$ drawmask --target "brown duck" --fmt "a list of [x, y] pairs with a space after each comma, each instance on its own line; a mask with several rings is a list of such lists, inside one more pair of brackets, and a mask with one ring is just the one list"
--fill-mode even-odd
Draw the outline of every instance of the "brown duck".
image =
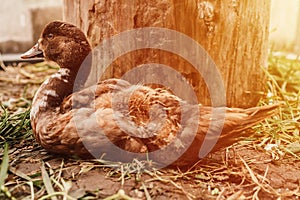
[[[214, 108], [189, 104], [162, 88], [155, 88], [139, 85], [131, 85], [128, 81], [117, 79], [108, 79], [86, 88], [82, 87], [88, 76], [91, 64], [90, 59], [91, 48], [83, 32], [74, 25], [56, 20], [46, 25], [37, 44], [21, 56], [27, 58], [43, 56], [48, 60], [54, 61], [60, 66], [59, 70], [43, 83], [36, 93], [32, 103], [31, 118], [31, 124], [35, 138], [46, 150], [53, 153], [84, 158], [94, 157], [117, 161], [129, 161], [135, 158], [143, 159], [148, 158], [164, 166], [170, 165], [183, 166], [192, 165], [208, 152], [212, 152], [228, 146], [241, 139], [242, 136], [248, 135], [250, 131], [244, 131], [257, 123], [274, 114], [278, 105], [271, 105], [246, 109], [220, 107]], [[80, 79], [76, 80], [77, 74], [80, 74]]]

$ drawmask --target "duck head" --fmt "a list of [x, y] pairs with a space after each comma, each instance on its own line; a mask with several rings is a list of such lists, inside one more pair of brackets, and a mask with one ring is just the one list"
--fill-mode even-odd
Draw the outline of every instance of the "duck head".
[[33, 46], [30, 50], [21, 55], [21, 58], [45, 57], [46, 60], [54, 61], [62, 68], [68, 68], [74, 71], [80, 66], [91, 51], [91, 48], [84, 33], [80, 29], [73, 25], [65, 22], [57, 21], [53, 21], [46, 25], [42, 32], [37, 44]]

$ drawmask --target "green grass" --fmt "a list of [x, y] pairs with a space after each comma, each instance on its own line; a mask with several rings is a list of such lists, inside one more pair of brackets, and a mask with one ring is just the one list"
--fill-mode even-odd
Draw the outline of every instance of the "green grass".
[[0, 112], [1, 113], [0, 120], [0, 146], [2, 146], [6, 143], [13, 145], [13, 144], [21, 142], [23, 140], [29, 140], [33, 139], [32, 134], [32, 132], [30, 124], [30, 110], [28, 109], [19, 113], [10, 113], [2, 104], [1, 106], [2, 112]]

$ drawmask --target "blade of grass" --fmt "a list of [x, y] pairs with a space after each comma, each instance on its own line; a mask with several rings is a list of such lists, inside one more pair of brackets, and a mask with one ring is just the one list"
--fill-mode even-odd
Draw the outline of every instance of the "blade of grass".
[[26, 183], [28, 184], [30, 188], [30, 192], [31, 200], [34, 200], [35, 198], [34, 187], [33, 182], [30, 181]]
[[[44, 183], [46, 190], [49, 195], [53, 195], [51, 194], [55, 193], [55, 191], [52, 185], [51, 180], [48, 173], [47, 172], [45, 168], [45, 165], [43, 161], [41, 168], [42, 178], [42, 179]], [[57, 197], [55, 196], [51, 196], [51, 199], [53, 200], [57, 200]]]
[[142, 183], [142, 187], [144, 191], [146, 198], [146, 200], [151, 200], [151, 197], [147, 189], [147, 188], [144, 183]]
[[16, 168], [14, 167], [10, 167], [10, 172], [21, 178], [30, 182], [34, 181], [30, 178], [32, 177], [30, 177]]
[[8, 175], [9, 162], [8, 149], [8, 145], [6, 142], [4, 146], [4, 151], [2, 159], [1, 167], [0, 172], [0, 192], [3, 193], [4, 193], [5, 197], [9, 198], [7, 199], [15, 200], [15, 199], [12, 195], [7, 187], [5, 187], [5, 181]]
[[5, 179], [6, 179], [8, 174], [7, 175], [9, 164], [8, 149], [8, 145], [9, 144], [5, 143], [4, 148], [4, 154], [2, 160], [0, 172], [0, 186], [1, 190], [4, 189]]

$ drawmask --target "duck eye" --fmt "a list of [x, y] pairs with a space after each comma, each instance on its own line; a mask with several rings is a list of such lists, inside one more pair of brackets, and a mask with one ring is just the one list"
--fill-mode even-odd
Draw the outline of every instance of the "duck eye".
[[49, 39], [53, 39], [54, 37], [54, 35], [50, 33], [50, 34], [47, 35], [48, 40]]

